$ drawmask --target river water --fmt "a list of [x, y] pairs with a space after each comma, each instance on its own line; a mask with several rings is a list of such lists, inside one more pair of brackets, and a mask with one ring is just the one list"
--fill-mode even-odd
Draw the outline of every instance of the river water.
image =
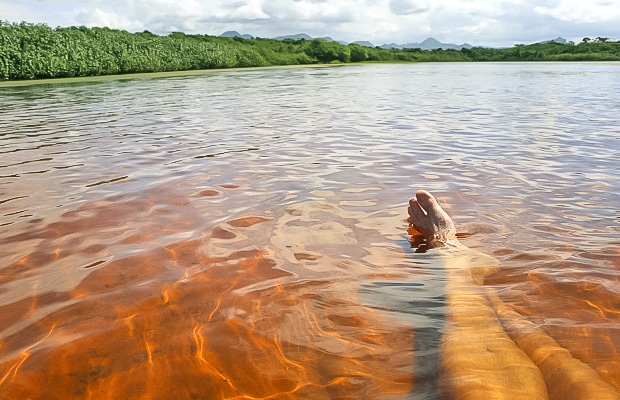
[[[0, 88], [0, 399], [30, 399], [409, 398], [520, 396], [528, 388], [542, 397], [565, 398], [566, 393], [592, 396], [582, 377], [608, 391], [596, 398], [614, 398], [620, 389], [620, 63], [444, 63], [220, 71], [191, 76]], [[417, 253], [407, 233], [407, 200], [420, 188], [434, 192], [454, 220], [468, 261], [455, 265], [453, 253], [444, 248]], [[491, 350], [501, 340], [523, 353], [543, 385], [517, 388], [498, 376], [503, 370], [518, 378], [520, 367], [506, 352]], [[476, 271], [482, 261], [477, 252], [495, 258], [499, 265], [466, 285], [453, 285], [453, 271]], [[489, 311], [485, 317], [461, 315], [457, 296], [471, 289]], [[464, 356], [483, 363], [469, 366], [447, 349], [452, 342]], [[468, 344], [482, 344], [488, 361]], [[486, 336], [489, 324], [498, 327], [494, 337]]]

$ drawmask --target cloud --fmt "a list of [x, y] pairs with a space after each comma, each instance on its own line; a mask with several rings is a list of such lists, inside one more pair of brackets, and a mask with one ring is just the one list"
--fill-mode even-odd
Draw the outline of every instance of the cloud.
[[222, 12], [221, 14], [216, 13], [215, 16], [218, 20], [225, 21], [252, 21], [257, 20], [270, 19], [270, 15], [264, 11], [262, 1], [258, 0], [251, 0], [247, 1], [220, 2], [220, 5]]
[[430, 6], [423, 1], [415, 0], [390, 0], [389, 5], [390, 11], [396, 15], [401, 15], [418, 14], [426, 12], [430, 10]]
[[538, 6], [533, 9], [540, 14], [548, 15], [558, 20], [563, 21], [590, 23], [594, 23], [604, 21], [620, 21], [620, 4], [616, 1], [587, 1], [589, 2], [570, 0], [562, 0], [554, 7], [550, 7]]
[[265, 1], [263, 6], [265, 10], [275, 21], [284, 22], [288, 21], [295, 22], [304, 22], [341, 23], [351, 21], [355, 8], [353, 4], [359, 2], [351, 0], [330, 1], [316, 0], [274, 0], [272, 1]]
[[335, 39], [347, 41], [368, 40], [376, 44], [417, 42], [431, 36], [445, 42], [492, 46], [511, 46], [516, 43], [529, 43], [562, 36], [570, 40], [580, 40], [585, 36], [593, 37], [601, 36], [614, 38], [617, 33], [617, 22], [620, 18], [619, 0], [556, 0], [543, 3], [533, 0], [183, 0], [0, 0], [1, 18], [14, 22], [26, 21], [37, 23], [42, 22], [54, 27], [75, 25], [104, 26], [131, 31], [148, 30], [162, 35], [173, 31], [217, 35], [229, 29], [262, 37], [270, 37], [303, 32], [315, 37], [328, 35]]
[[89, 26], [103, 26], [131, 31], [141, 31], [145, 29], [144, 24], [140, 21], [128, 19], [126, 16], [120, 15], [114, 12], [104, 11], [98, 8], [93, 9], [78, 9], [76, 13], [75, 19], [80, 25]]

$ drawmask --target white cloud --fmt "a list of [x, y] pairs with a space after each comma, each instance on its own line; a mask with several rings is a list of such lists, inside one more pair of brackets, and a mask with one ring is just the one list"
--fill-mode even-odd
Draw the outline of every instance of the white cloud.
[[401, 15], [418, 14], [428, 12], [431, 8], [432, 2], [423, 1], [419, 0], [390, 0], [389, 5], [391, 11], [396, 15]]
[[615, 21], [620, 24], [620, 2], [616, 1], [588, 1], [562, 0], [556, 7], [549, 7], [539, 6], [534, 8], [536, 12], [547, 15], [562, 21], [592, 23], [603, 21]]
[[614, 38], [617, 33], [617, 22], [620, 18], [620, 0], [557, 0], [541, 5], [539, 1], [527, 0], [183, 0], [0, 0], [1, 18], [14, 22], [42, 22], [54, 27], [72, 25], [105, 26], [132, 31], [148, 30], [155, 33], [164, 34], [173, 31], [217, 35], [229, 29], [262, 37], [271, 37], [302, 32], [314, 36], [329, 35], [335, 39], [347, 41], [368, 40], [376, 44], [417, 42], [431, 36], [445, 42], [461, 43], [466, 42], [476, 45], [510, 46], [516, 43], [528, 43], [562, 36], [570, 40], [579, 40], [585, 36], [593, 37], [601, 36]]
[[271, 1], [264, 1], [263, 9], [274, 19], [280, 21], [310, 21], [326, 23], [331, 22], [335, 22], [339, 23], [344, 22], [351, 21], [352, 16], [355, 12], [355, 8], [354, 4], [360, 2], [353, 0], [342, 0], [334, 2], [330, 1], [304, 0], [275, 0]]
[[[236, 1], [224, 3], [220, 7], [221, 11], [213, 13], [213, 15], [222, 20], [229, 21], [250, 21], [270, 18], [269, 14], [265, 13], [263, 9], [262, 1], [258, 0], [250, 0], [246, 1]], [[203, 14], [209, 16], [209, 10]]]
[[134, 21], [130, 20], [125, 16], [116, 14], [115, 12], [105, 11], [98, 8], [93, 9], [77, 9], [75, 19], [81, 25], [92, 27], [95, 26], [104, 26], [116, 29], [131, 31], [141, 31], [145, 29], [143, 24], [139, 21], [135, 20]]

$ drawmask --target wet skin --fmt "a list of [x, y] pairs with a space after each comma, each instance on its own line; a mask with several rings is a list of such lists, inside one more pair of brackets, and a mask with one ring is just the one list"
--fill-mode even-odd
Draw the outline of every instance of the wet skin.
[[414, 197], [409, 200], [408, 212], [409, 216], [408, 221], [416, 231], [420, 233], [424, 238], [428, 247], [430, 248], [443, 246], [447, 242], [456, 238], [456, 231], [455, 226], [451, 218], [442, 208], [438, 203], [437, 199], [430, 193], [424, 190], [419, 190]]
[[420, 190], [409, 200], [408, 221], [411, 225], [409, 233], [424, 240], [423, 248], [445, 247], [436, 253], [441, 260], [446, 271], [446, 325], [441, 340], [441, 369], [438, 388], [441, 397], [457, 399], [499, 398], [504, 399], [620, 399], [620, 393], [606, 381], [588, 364], [575, 357], [535, 324], [522, 316], [502, 300], [494, 290], [484, 284], [485, 278], [498, 271], [498, 260], [458, 243], [454, 222], [438, 203], [436, 198], [428, 191]]

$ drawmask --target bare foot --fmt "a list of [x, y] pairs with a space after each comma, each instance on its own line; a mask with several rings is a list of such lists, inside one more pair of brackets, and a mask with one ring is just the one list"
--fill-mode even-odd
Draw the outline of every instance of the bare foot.
[[409, 216], [408, 221], [413, 227], [417, 231], [424, 237], [429, 248], [436, 247], [440, 247], [446, 244], [447, 242], [456, 238], [456, 230], [453, 222], [449, 215], [446, 213], [438, 203], [436, 198], [430, 193], [424, 190], [419, 190], [414, 197], [409, 200], [409, 205], [408, 210]]

